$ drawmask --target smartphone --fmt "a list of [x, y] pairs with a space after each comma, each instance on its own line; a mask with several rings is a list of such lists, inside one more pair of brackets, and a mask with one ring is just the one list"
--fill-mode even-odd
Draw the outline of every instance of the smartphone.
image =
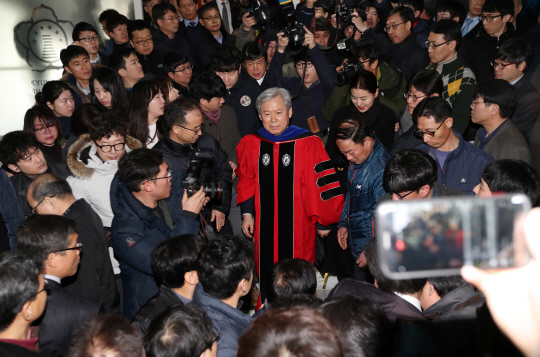
[[529, 257], [524, 239], [514, 234], [517, 223], [531, 208], [530, 200], [523, 194], [508, 194], [487, 198], [480, 198], [475, 196], [384, 202], [377, 209], [376, 217], [379, 261], [384, 274], [391, 279], [407, 279], [454, 275], [459, 275], [462, 265], [472, 265], [483, 269], [515, 267], [525, 264]]

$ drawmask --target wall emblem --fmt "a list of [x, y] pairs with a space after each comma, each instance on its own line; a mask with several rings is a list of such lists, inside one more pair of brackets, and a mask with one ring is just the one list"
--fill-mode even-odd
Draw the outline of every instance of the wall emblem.
[[67, 20], [59, 20], [53, 9], [43, 4], [34, 8], [30, 20], [19, 23], [14, 29], [16, 42], [23, 47], [18, 49], [20, 53], [24, 56], [28, 64], [34, 71], [43, 72], [48, 69], [61, 68], [60, 51], [68, 46], [72, 41], [71, 36], [74, 26], [72, 22]]

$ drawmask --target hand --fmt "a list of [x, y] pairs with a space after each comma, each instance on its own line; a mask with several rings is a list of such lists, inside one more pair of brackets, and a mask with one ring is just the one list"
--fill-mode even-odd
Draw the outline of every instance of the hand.
[[347, 242], [348, 232], [347, 228], [339, 228], [337, 234], [338, 242], [341, 248], [344, 250], [347, 248]]
[[190, 197], [187, 197], [187, 190], [184, 190], [182, 201], [182, 206], [183, 210], [193, 212], [199, 214], [202, 209], [206, 203], [211, 199], [205, 196], [202, 185], [200, 190]]
[[332, 230], [317, 230], [317, 232], [321, 238], [323, 238], [327, 236], [328, 236], [331, 231]]
[[337, 14], [333, 14], [331, 17], [331, 25], [335, 28], [337, 29], [338, 27], [341, 28], [337, 22], [336, 15]]
[[313, 33], [311, 33], [304, 25], [304, 29], [306, 33], [305, 36], [305, 40], [303, 45], [308, 47], [309, 50], [313, 49], [316, 45]]
[[364, 250], [356, 261], [356, 263], [360, 268], [367, 266], [367, 260], [365, 254]]
[[216, 228], [218, 232], [222, 229], [221, 228], [225, 225], [225, 214], [221, 212], [216, 210], [212, 210], [211, 221], [212, 222], [216, 221]]
[[527, 216], [524, 223], [520, 222], [516, 229], [515, 239], [525, 238], [532, 258], [526, 265], [516, 268], [484, 271], [471, 266], [464, 266], [461, 271], [462, 275], [465, 280], [481, 290], [485, 294], [487, 303], [494, 320], [501, 329], [520, 350], [526, 356], [540, 356], [540, 316], [540, 285], [535, 283], [540, 273], [540, 227], [538, 223], [540, 219], [540, 209], [535, 208]]
[[254, 226], [254, 219], [252, 215], [250, 214], [244, 214], [243, 219], [242, 225], [241, 227], [243, 232], [247, 237], [252, 238], [253, 238]]
[[242, 17], [243, 27], [244, 31], [250, 31], [252, 27], [256, 24], [256, 21], [254, 17], [249, 13], [245, 13]]
[[236, 175], [235, 171], [238, 166], [234, 162], [230, 161], [229, 162], [229, 163], [233, 171], [232, 178], [233, 180], [236, 176]]
[[398, 121], [395, 125], [395, 132], [397, 133], [399, 129], [399, 123]]
[[351, 20], [353, 24], [354, 24], [358, 31], [363, 32], [366, 30], [367, 26], [367, 21], [362, 21], [362, 20], [358, 15], [355, 9], [353, 12], [353, 14]]
[[362, 33], [361, 32], [357, 30], [358, 31], [354, 31], [354, 35], [353, 37], [354, 41], [357, 41], [361, 39], [362, 35]]
[[281, 32], [277, 34], [278, 40], [277, 47], [277, 51], [280, 53], [284, 53], [284, 52], [287, 47], [289, 42], [289, 38], [285, 36], [284, 37], [284, 32]]

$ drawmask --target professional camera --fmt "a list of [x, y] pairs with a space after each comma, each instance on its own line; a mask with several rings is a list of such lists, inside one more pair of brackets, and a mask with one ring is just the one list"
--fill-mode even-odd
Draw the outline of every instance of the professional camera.
[[348, 61], [343, 67], [337, 74], [335, 81], [336, 85], [340, 86], [344, 86], [346, 84], [350, 82], [350, 80], [354, 75], [357, 72], [364, 69], [363, 65], [357, 58], [353, 58], [348, 60]]
[[252, 0], [249, 6], [243, 9], [241, 13], [241, 17], [246, 13], [250, 13], [250, 17], [254, 17], [257, 23], [253, 27], [264, 31], [270, 23], [270, 12], [268, 6], [265, 1], [256, 0]]
[[336, 16], [339, 20], [339, 25], [340, 25], [342, 29], [344, 29], [352, 24], [352, 18], [354, 9], [353, 8], [348, 6], [344, 3], [343, 3], [338, 6], [338, 8]]
[[219, 183], [212, 182], [208, 183], [201, 182], [201, 176], [203, 167], [210, 167], [213, 163], [214, 151], [211, 149], [205, 149], [195, 148], [190, 155], [190, 160], [183, 183], [183, 186], [187, 191], [188, 198], [199, 191], [201, 186], [203, 186], [203, 190], [206, 195], [212, 199], [220, 199], [223, 190]]
[[304, 42], [306, 33], [302, 24], [298, 22], [294, 22], [289, 28], [284, 31], [284, 37], [289, 37], [289, 42], [287, 48], [291, 53], [296, 54], [301, 52]]

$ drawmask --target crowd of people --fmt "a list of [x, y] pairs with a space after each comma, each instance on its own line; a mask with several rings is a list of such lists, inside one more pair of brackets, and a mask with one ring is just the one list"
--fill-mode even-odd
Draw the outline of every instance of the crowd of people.
[[[100, 30], [85, 21], [74, 25], [72, 43], [60, 52], [64, 76], [46, 83], [25, 115], [22, 130], [6, 133], [0, 140], [0, 356], [102, 357], [237, 356], [540, 356], [537, 288], [533, 283], [539, 272], [536, 211], [531, 212], [523, 230], [533, 254], [527, 266], [496, 273], [465, 267], [461, 276], [392, 281], [382, 273], [377, 252], [376, 209], [381, 202], [475, 195], [486, 198], [501, 192], [525, 194], [534, 206], [540, 205], [540, 67], [539, 27], [520, 20], [521, 0], [342, 0], [306, 0], [295, 7], [272, 0], [213, 0], [203, 4], [192, 0], [143, 0], [144, 19], [132, 20], [110, 8], [99, 15]], [[436, 214], [409, 227], [421, 242], [431, 242], [422, 255], [429, 260], [429, 249], [445, 249], [458, 262], [464, 244], [457, 217], [450, 220]], [[317, 297], [317, 273], [336, 275], [339, 281], [324, 302]]]

